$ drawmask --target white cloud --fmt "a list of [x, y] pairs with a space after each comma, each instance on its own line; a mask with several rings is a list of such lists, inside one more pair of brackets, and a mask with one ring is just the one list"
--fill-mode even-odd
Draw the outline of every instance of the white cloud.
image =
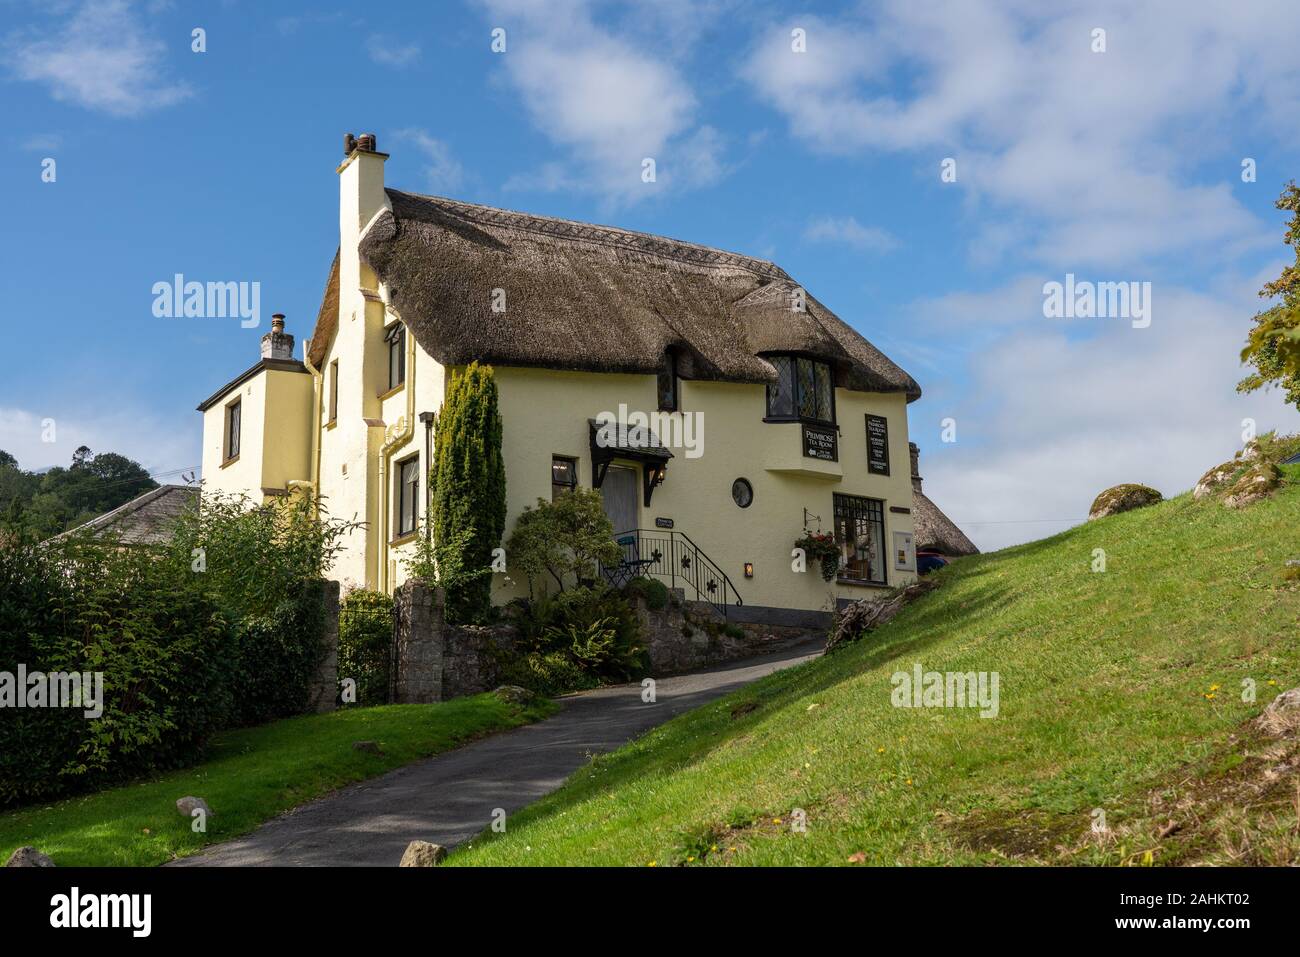
[[[586, 3], [576, 1], [544, 6], [523, 0], [484, 0], [493, 24], [507, 29], [508, 49], [497, 57], [511, 85], [518, 92], [534, 124], [553, 142], [567, 149], [574, 172], [558, 172], [553, 162], [519, 173], [509, 181], [512, 188], [570, 188], [578, 184], [615, 202], [636, 202], [671, 187], [687, 188], [715, 181], [723, 173], [722, 138], [716, 130], [696, 122], [697, 99], [680, 71], [672, 62], [594, 22]], [[643, 182], [643, 163], [647, 158], [655, 160], [655, 182]]]
[[391, 38], [378, 34], [369, 37], [366, 44], [367, 53], [373, 61], [381, 65], [399, 68], [409, 66], [419, 58], [421, 50], [417, 44], [411, 43], [404, 44]]
[[841, 217], [826, 216], [815, 219], [809, 223], [804, 232], [804, 239], [813, 242], [826, 242], [841, 243], [862, 250], [879, 253], [891, 251], [899, 245], [898, 240], [888, 231], [878, 226], [864, 226], [853, 216]]
[[413, 128], [398, 130], [395, 135], [400, 141], [409, 142], [422, 152], [425, 158], [424, 173], [428, 188], [437, 193], [449, 194], [458, 190], [464, 183], [464, 171], [462, 166], [452, 155], [449, 147], [445, 142], [432, 136], [425, 130]]
[[[767, 28], [741, 71], [756, 93], [784, 115], [793, 135], [825, 153], [850, 155], [868, 150], [911, 153], [938, 187], [941, 159], [957, 159], [957, 188], [1005, 213], [1030, 217], [1017, 228], [1039, 258], [1076, 265], [1134, 263], [1184, 250], [1239, 249], [1257, 240], [1259, 224], [1231, 194], [1239, 156], [1208, 184], [1189, 181], [1192, 164], [1223, 143], [1219, 127], [1252, 115], [1269, 134], [1295, 138], [1290, 117], [1300, 104], [1300, 68], [1278, 23], [1288, 22], [1290, 3], [1264, 0], [1244, 9], [1171, 2], [1044, 5], [1029, 2], [981, 3], [959, 0], [924, 4], [891, 0], [870, 19], [829, 20], [807, 17]], [[1108, 31], [1108, 52], [1091, 53], [1090, 30], [1101, 23]], [[791, 52], [789, 31], [794, 24], [807, 30], [807, 53]]]
[[[1040, 303], [1026, 304], [1025, 279], [1007, 285], [1000, 309], [993, 292], [984, 296], [988, 314], [1016, 316], [1020, 320], [1001, 328], [1002, 335], [971, 358], [971, 381], [959, 390], [943, 383], [911, 407], [910, 437], [921, 446], [925, 491], [985, 549], [1041, 537], [1083, 520], [1095, 494], [1122, 481], [1150, 484], [1169, 496], [1191, 488], [1202, 473], [1242, 446], [1242, 419], [1254, 417], [1260, 430], [1300, 431], [1300, 414], [1275, 392], [1239, 395], [1234, 388], [1243, 371], [1237, 361], [1252, 297], [1246, 288], [1220, 296], [1160, 285], [1154, 290], [1155, 311], [1151, 327], [1136, 330], [1123, 320], [1044, 320]], [[957, 443], [941, 443], [941, 421], [948, 416], [957, 420]]]
[[192, 95], [189, 86], [168, 76], [164, 61], [168, 47], [140, 24], [130, 4], [122, 0], [87, 0], [58, 34], [29, 30], [10, 36], [7, 44], [12, 71], [19, 79], [46, 84], [55, 99], [117, 116], [134, 116], [175, 104]]
[[[796, 19], [766, 28], [741, 70], [757, 96], [784, 116], [792, 136], [820, 153], [844, 156], [898, 153], [909, 157], [933, 190], [959, 189], [974, 234], [969, 257], [978, 270], [1012, 261], [1017, 271], [992, 290], [959, 290], [916, 303], [907, 340], [889, 352], [933, 374], [920, 377], [926, 394], [909, 412], [911, 436], [921, 446], [926, 492], [985, 549], [1037, 538], [1084, 519], [1095, 493], [1118, 482], [1145, 482], [1173, 495], [1241, 446], [1242, 418], [1254, 417], [1260, 430], [1300, 431], [1300, 417], [1276, 392], [1240, 396], [1238, 352], [1258, 299], [1234, 273], [1240, 261], [1256, 268], [1260, 249], [1276, 251], [1276, 224], [1264, 224], [1237, 200], [1240, 156], [1300, 139], [1290, 117], [1300, 105], [1300, 70], [1287, 29], [1290, 4], [1268, 0], [1233, 8], [1172, 2], [1064, 4], [952, 0], [923, 4], [892, 0], [859, 16]], [[1066, 271], [1094, 281], [1152, 281], [1154, 310], [1151, 328], [1135, 329], [1124, 320], [1051, 321], [1042, 317], [1042, 282], [1063, 279]], [[1090, 52], [1091, 29], [1107, 29], [1107, 53]], [[792, 26], [807, 30], [807, 53], [790, 51]], [[957, 183], [940, 183], [940, 162], [957, 159]], [[942, 419], [957, 420], [958, 443], [941, 442]], [[1171, 264], [1190, 277], [1183, 285], [1165, 278]]]

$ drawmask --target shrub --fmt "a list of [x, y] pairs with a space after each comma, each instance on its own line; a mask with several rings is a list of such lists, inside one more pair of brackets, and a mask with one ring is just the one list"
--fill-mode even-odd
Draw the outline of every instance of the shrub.
[[346, 594], [341, 604], [339, 624], [338, 673], [340, 680], [350, 678], [357, 682], [357, 704], [368, 705], [388, 703], [389, 697], [390, 660], [393, 636], [393, 599], [384, 593], [357, 589]]
[[594, 490], [578, 488], [550, 502], [539, 498], [536, 507], [525, 508], [518, 518], [507, 547], [509, 565], [528, 577], [531, 592], [535, 579], [548, 574], [561, 591], [575, 580], [580, 583], [594, 579], [600, 562], [609, 565], [619, 562], [621, 550], [613, 540], [613, 528], [605, 512], [600, 494]]
[[310, 501], [289, 501], [251, 507], [247, 500], [204, 495], [201, 507], [179, 518], [169, 544], [158, 547], [126, 546], [114, 540], [76, 536], [38, 544], [17, 528], [0, 529], [0, 671], [87, 672], [103, 674], [103, 714], [88, 720], [81, 708], [8, 709], [0, 726], [0, 804], [49, 798], [196, 761], [210, 733], [223, 727], [263, 721], [304, 712], [320, 655], [323, 611], [321, 578], [352, 524], [318, 518]]
[[[642, 676], [648, 667], [648, 655], [643, 645], [640, 623], [628, 602], [612, 587], [602, 583], [594, 586], [574, 589], [555, 597], [552, 608], [549, 634], [551, 638], [550, 649], [565, 650], [578, 660], [583, 661], [586, 669], [602, 680], [625, 681]], [[603, 652], [590, 659], [583, 660], [573, 646], [574, 640], [594, 635], [602, 631], [611, 632], [611, 638]]]
[[465, 563], [472, 548], [473, 529], [463, 529], [455, 535], [444, 538], [440, 547], [425, 530], [432, 527], [432, 510], [428, 512], [407, 557], [402, 559], [409, 576], [420, 580], [431, 588], [443, 588], [445, 592], [462, 590], [475, 580], [481, 578], [487, 580], [490, 588], [491, 566], [469, 567]]
[[629, 604], [613, 587], [604, 584], [573, 589], [552, 597], [545, 595], [519, 603], [515, 620], [521, 634], [515, 652], [506, 654], [501, 664], [503, 679], [549, 695], [596, 686], [604, 682], [632, 680], [646, 673], [649, 658], [642, 644], [641, 625]]
[[[439, 566], [454, 562], [466, 569], [490, 568], [493, 549], [499, 547], [504, 531], [506, 511], [505, 472], [501, 448], [502, 424], [498, 408], [498, 393], [492, 368], [473, 363], [451, 377], [437, 427], [431, 483], [434, 542]], [[481, 574], [448, 584], [446, 602], [448, 620], [457, 624], [484, 621], [490, 614], [491, 578]]]
[[196, 508], [184, 512], [175, 522], [166, 548], [167, 560], [178, 568], [189, 569], [197, 581], [215, 597], [232, 619], [273, 615], [287, 595], [292, 595], [303, 581], [323, 578], [344, 546], [346, 536], [364, 524], [331, 518], [320, 501], [300, 495], [256, 505], [247, 496], [205, 492]]
[[304, 713], [308, 708], [311, 686], [322, 657], [321, 641], [324, 627], [322, 581], [297, 582], [270, 614], [249, 617], [239, 622], [236, 629], [235, 680], [231, 724], [252, 725]]
[[671, 594], [667, 586], [662, 582], [656, 579], [644, 577], [634, 579], [628, 583], [624, 590], [629, 597], [640, 597], [645, 601], [648, 608], [656, 611], [664, 609], [668, 604]]
[[82, 708], [45, 708], [8, 711], [0, 725], [0, 805], [47, 799], [72, 791], [102, 786], [134, 775], [182, 766], [199, 752], [209, 735], [227, 721], [230, 711], [234, 643], [232, 631], [215, 602], [170, 565], [139, 549], [119, 548], [113, 543], [64, 540], [39, 545], [18, 535], [0, 533], [6, 544], [0, 548], [0, 671], [16, 673], [20, 663], [30, 671], [103, 673], [102, 716], [88, 721]]
[[573, 691], [597, 687], [600, 681], [563, 651], [539, 652], [535, 651], [512, 657], [503, 663], [500, 672], [503, 683], [519, 685], [544, 696], [551, 697]]

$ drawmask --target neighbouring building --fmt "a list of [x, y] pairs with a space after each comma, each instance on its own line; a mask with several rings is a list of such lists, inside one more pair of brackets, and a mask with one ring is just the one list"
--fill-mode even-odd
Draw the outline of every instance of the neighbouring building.
[[61, 538], [88, 534], [97, 537], [111, 537], [123, 545], [159, 545], [169, 540], [176, 521], [196, 504], [199, 490], [197, 486], [168, 484], [152, 489], [114, 509], [57, 536]]
[[[507, 537], [522, 509], [578, 486], [599, 488], [628, 564], [746, 620], [795, 621], [817, 619], [840, 603], [915, 579], [915, 501], [940, 514], [913, 486], [906, 406], [922, 392], [912, 378], [771, 262], [686, 242], [614, 228], [521, 213], [385, 188], [383, 154], [372, 136], [347, 137], [340, 176], [340, 242], [313, 331], [298, 360], [280, 315], [262, 341], [260, 361], [198, 406], [204, 415], [203, 481], [206, 488], [263, 498], [315, 487], [332, 516], [363, 521], [333, 570], [344, 583], [391, 591], [400, 582], [425, 510], [433, 432], [450, 374], [475, 360], [493, 365], [499, 389], [508, 500]], [[794, 543], [806, 530], [834, 532], [842, 553], [839, 577], [827, 584], [811, 560], [806, 572], [795, 571]], [[526, 582], [510, 575], [494, 575], [494, 601], [526, 594]]]

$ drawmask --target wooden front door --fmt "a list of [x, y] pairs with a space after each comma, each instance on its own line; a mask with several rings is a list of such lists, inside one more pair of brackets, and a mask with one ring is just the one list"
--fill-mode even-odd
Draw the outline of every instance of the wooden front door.
[[601, 487], [604, 509], [612, 524], [615, 535], [637, 529], [637, 505], [638, 477], [635, 468], [615, 466], [611, 465], [608, 469]]

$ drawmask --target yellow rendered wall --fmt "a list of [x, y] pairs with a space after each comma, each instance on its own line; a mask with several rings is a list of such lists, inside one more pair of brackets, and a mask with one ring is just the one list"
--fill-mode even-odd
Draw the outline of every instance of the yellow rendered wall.
[[265, 412], [267, 425], [263, 429], [261, 488], [289, 491], [291, 482], [310, 480], [310, 466], [312, 406], [314, 394], [313, 377], [309, 374], [271, 369], [263, 372], [257, 378], [263, 379], [266, 398]]
[[[804, 509], [819, 517], [822, 530], [833, 529], [833, 492], [884, 499], [887, 564], [890, 586], [914, 580], [914, 573], [896, 571], [888, 548], [894, 531], [912, 531], [911, 515], [890, 513], [889, 506], [912, 506], [905, 397], [836, 390], [837, 418], [840, 427], [838, 464], [802, 458], [798, 423], [764, 423], [765, 391], [762, 385], [681, 381], [680, 400], [682, 411], [702, 414], [702, 455], [688, 459], [684, 449], [674, 447], [665, 482], [655, 490], [649, 510], [638, 500], [640, 528], [655, 528], [655, 517], [671, 518], [677, 531], [685, 532], [733, 580], [746, 604], [814, 610], [831, 610], [835, 597], [860, 598], [872, 593], [872, 588], [823, 582], [814, 567], [802, 575], [791, 570], [791, 548], [803, 530]], [[550, 464], [553, 454], [577, 458], [580, 485], [592, 485], [588, 420], [605, 411], [617, 415], [620, 401], [632, 411], [654, 412], [656, 405], [655, 377], [497, 368], [504, 436], [508, 504], [507, 537], [521, 509], [551, 495]], [[867, 471], [865, 419], [866, 412], [888, 417], [891, 476], [875, 476]], [[731, 500], [732, 481], [741, 476], [754, 488], [754, 504], [743, 510]], [[527, 590], [523, 581], [508, 586], [498, 574], [494, 600], [504, 601]], [[747, 561], [754, 564], [754, 578], [745, 580], [742, 568]]]
[[[203, 412], [202, 480], [205, 492], [216, 492], [226, 495], [246, 495], [255, 502], [262, 502], [263, 449], [265, 437], [264, 428], [267, 391], [265, 373], [259, 373], [228, 392]], [[240, 453], [237, 459], [223, 465], [226, 409], [237, 396], [241, 402], [241, 424]]]

